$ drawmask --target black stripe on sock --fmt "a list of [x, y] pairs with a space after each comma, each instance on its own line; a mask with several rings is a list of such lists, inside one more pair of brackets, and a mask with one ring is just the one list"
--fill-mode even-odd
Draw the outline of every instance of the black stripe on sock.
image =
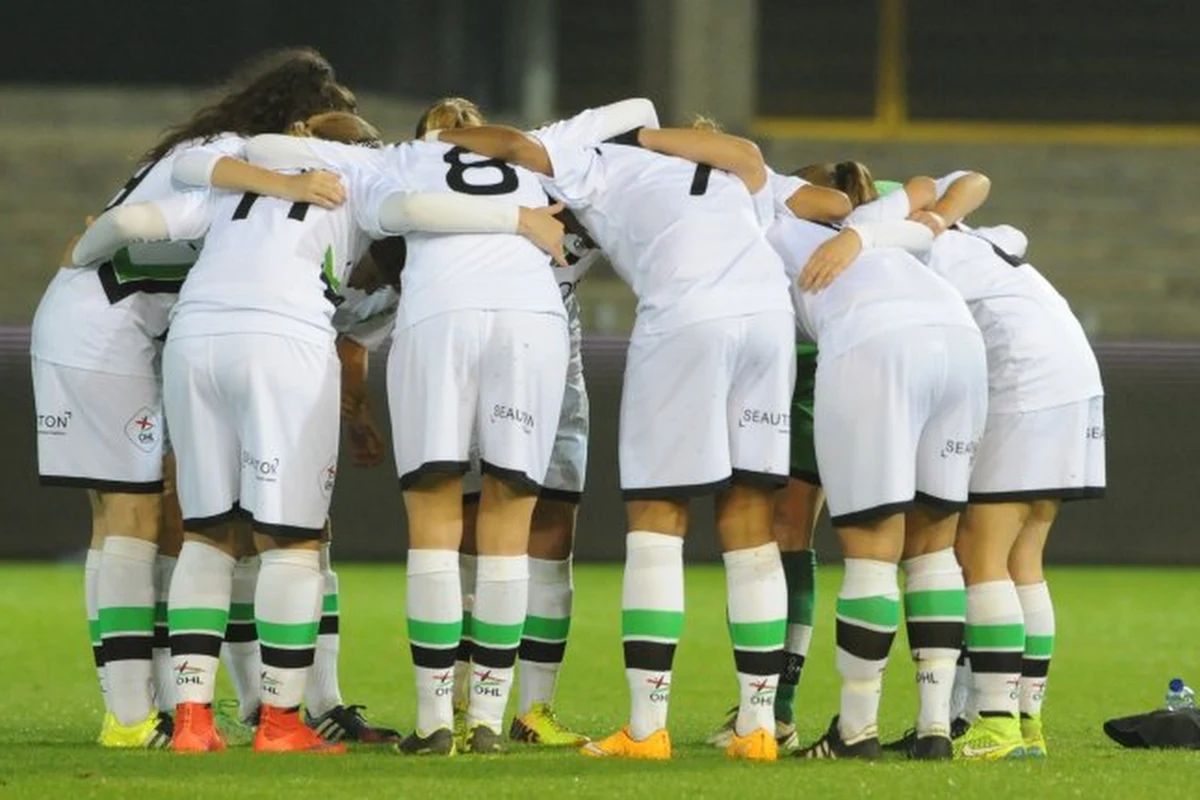
[[166, 649], [170, 647], [169, 638], [169, 626], [165, 623], [159, 623], [154, 626], [153, 641], [153, 649]]
[[964, 666], [967, 664], [968, 656], [968, 652], [965, 643], [959, 643], [960, 650], [957, 662], [957, 666]]
[[522, 639], [519, 648], [519, 657], [522, 662], [533, 662], [545, 664], [561, 664], [565, 656], [566, 642], [549, 643], [544, 641], [528, 639]]
[[518, 647], [508, 648], [493, 648], [481, 645], [477, 641], [474, 646], [472, 657], [472, 663], [478, 666], [494, 669], [508, 669], [514, 666], [518, 651]]
[[651, 642], [642, 640], [627, 640], [623, 644], [625, 667], [649, 671], [664, 672], [671, 670], [676, 647], [674, 643]]
[[1022, 658], [1021, 675], [1026, 678], [1047, 678], [1050, 666], [1050, 659], [1028, 659]]
[[454, 667], [456, 652], [456, 648], [430, 648], [410, 643], [410, 649], [413, 662], [415, 666], [427, 669], [450, 669]]
[[895, 631], [881, 632], [854, 625], [838, 618], [836, 630], [836, 643], [839, 648], [856, 657], [864, 660], [875, 661], [886, 659], [895, 636]]
[[734, 649], [735, 666], [737, 671], [742, 674], [763, 676], [778, 675], [781, 671], [783, 664], [783, 650], [761, 651], [750, 651]]
[[1020, 674], [1022, 670], [1023, 656], [1023, 651], [972, 651], [968, 654], [972, 672], [980, 674], [986, 673], [993, 674]]
[[965, 633], [965, 621], [909, 621], [906, 625], [910, 649], [936, 648], [940, 649], [953, 650], [959, 649]]
[[102, 646], [105, 663], [126, 660], [152, 660], [153, 637], [149, 635], [120, 635], [103, 638]]
[[199, 656], [219, 657], [221, 644], [224, 639], [220, 636], [205, 634], [178, 634], [170, 636], [170, 647], [172, 656], [201, 655]]
[[318, 630], [318, 635], [335, 635], [339, 633], [340, 625], [340, 619], [339, 615], [334, 614], [332, 615], [325, 615], [321, 617]]
[[470, 662], [474, 648], [474, 643], [472, 639], [464, 637], [460, 640], [457, 650], [456, 660], [466, 662]]
[[780, 684], [784, 685], [797, 686], [799, 682], [806, 657], [800, 654], [784, 651], [783, 656], [783, 665], [780, 674]]
[[274, 647], [260, 643], [262, 665], [282, 669], [304, 669], [313, 666], [315, 655], [315, 648], [289, 649]]
[[225, 641], [231, 643], [246, 643], [255, 641], [257, 638], [256, 626], [253, 621], [247, 622], [231, 622], [227, 623], [225, 635]]
[[95, 665], [98, 668], [103, 667], [105, 664], [104, 654], [102, 645], [92, 645], [92, 652]]

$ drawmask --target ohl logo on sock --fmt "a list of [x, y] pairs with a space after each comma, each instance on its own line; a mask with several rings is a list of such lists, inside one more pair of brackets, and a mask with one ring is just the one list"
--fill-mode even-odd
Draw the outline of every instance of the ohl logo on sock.
[[503, 679], [493, 674], [491, 670], [477, 670], [474, 672], [475, 680], [473, 690], [474, 694], [498, 698], [502, 693]]
[[1019, 700], [1020, 694], [1020, 680], [1018, 676], [1017, 678], [1007, 680], [1006, 683], [1010, 688], [1009, 695], [1009, 700]]
[[775, 701], [776, 687], [768, 678], [765, 677], [758, 681], [752, 682], [749, 684], [756, 691], [750, 698], [751, 705], [766, 706], [773, 706]]
[[265, 670], [260, 674], [261, 680], [261, 687], [263, 692], [269, 694], [278, 696], [280, 692], [281, 681], [268, 674]]
[[453, 692], [454, 673], [448, 670], [440, 674], [436, 674], [431, 677], [435, 683], [433, 690], [434, 697], [445, 697]]
[[647, 678], [646, 682], [654, 687], [648, 698], [653, 702], [665, 703], [669, 700], [670, 688], [670, 682], [666, 675], [662, 674], [654, 678]]
[[176, 684], [182, 686], [188, 684], [199, 685], [202, 681], [200, 677], [203, 671], [202, 668], [191, 666], [186, 660], [173, 669], [176, 675], [175, 680]]

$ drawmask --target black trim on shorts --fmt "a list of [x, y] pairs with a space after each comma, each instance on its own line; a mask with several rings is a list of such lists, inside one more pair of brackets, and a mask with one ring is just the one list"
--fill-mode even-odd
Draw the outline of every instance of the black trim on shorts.
[[822, 483], [818, 474], [801, 468], [792, 468], [789, 472], [789, 477], [793, 479], [802, 481], [814, 487], [821, 487]]
[[904, 501], [884, 504], [842, 515], [831, 516], [831, 524], [835, 527], [854, 526], [886, 517], [898, 513], [903, 513], [912, 507], [913, 501]]
[[402, 490], [410, 489], [424, 476], [434, 474], [458, 476], [464, 475], [469, 471], [470, 465], [468, 461], [461, 461], [444, 460], [425, 462], [413, 470], [400, 476], [400, 486]]
[[271, 523], [264, 523], [254, 518], [252, 525], [254, 532], [264, 534], [276, 538], [280, 538], [309, 541], [320, 541], [323, 537], [325, 529], [323, 525], [317, 528]]
[[967, 505], [967, 501], [955, 501], [942, 498], [923, 492], [917, 491], [914, 495], [914, 502], [923, 505], [951, 513], [958, 513], [964, 510]]
[[582, 492], [551, 488], [543, 486], [539, 493], [539, 499], [569, 503], [576, 505], [580, 505], [582, 498]]
[[212, 516], [196, 518], [183, 518], [183, 527], [185, 531], [201, 531], [224, 524], [238, 518], [247, 518], [248, 514], [242, 509], [238, 503], [234, 503], [232, 507], [228, 510]]
[[478, 505], [481, 500], [481, 492], [478, 491], [474, 492], [470, 492], [462, 494], [462, 501], [464, 505]]
[[777, 490], [786, 486], [788, 479], [787, 475], [754, 471], [734, 468], [731, 473], [731, 483], [771, 490]]
[[157, 494], [162, 493], [164, 486], [163, 480], [144, 482], [127, 482], [67, 476], [39, 475], [39, 484], [45, 487], [92, 489], [101, 492], [129, 494]]
[[681, 485], [631, 489], [621, 488], [622, 501], [661, 500], [671, 500], [684, 499], [715, 494], [728, 488], [731, 484], [731, 477], [727, 477], [717, 481], [704, 484]]
[[480, 470], [483, 475], [487, 475], [518, 487], [532, 494], [539, 494], [542, 488], [541, 484], [522, 471], [498, 466], [487, 461], [480, 459]]
[[1106, 494], [1106, 487], [1075, 487], [1069, 488], [1029, 490], [1006, 492], [970, 492], [967, 501], [972, 504], [982, 504], [1020, 502], [1030, 502], [1038, 500], [1060, 500], [1066, 502], [1070, 501], [1103, 498]]

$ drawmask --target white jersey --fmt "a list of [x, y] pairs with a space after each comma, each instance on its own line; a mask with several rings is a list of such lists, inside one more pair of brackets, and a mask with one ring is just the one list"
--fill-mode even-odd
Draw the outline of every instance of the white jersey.
[[[110, 260], [82, 269], [64, 268], [56, 275], [43, 297], [34, 319], [31, 346], [33, 355], [46, 361], [99, 372], [135, 376], [155, 375], [156, 342], [166, 331], [170, 312], [186, 274], [199, 255], [199, 243], [194, 241], [133, 244], [116, 252]], [[176, 146], [158, 161], [140, 168], [106, 206], [106, 210], [118, 205], [165, 200], [181, 188], [172, 181], [173, 162], [182, 153], [201, 142], [193, 141]], [[244, 139], [229, 134], [211, 141], [205, 146], [234, 157], [243, 156]]]
[[357, 180], [349, 182], [349, 198], [340, 208], [330, 210], [304, 203], [294, 203], [249, 193], [188, 191], [158, 205], [167, 221], [172, 240], [207, 234], [204, 248], [180, 294], [171, 319], [171, 338], [239, 333], [269, 333], [327, 345], [335, 335], [331, 322], [343, 281], [364, 253], [370, 241], [366, 231], [377, 227], [380, 203], [391, 192], [386, 180]]
[[569, 205], [638, 297], [636, 332], [654, 335], [701, 321], [745, 315], [765, 311], [790, 311], [784, 267], [765, 239], [755, 201], [739, 178], [711, 167], [627, 145], [615, 144], [587, 145], [571, 119], [535, 132], [551, 158], [555, 176], [544, 181], [549, 193]]
[[342, 293], [345, 301], [335, 311], [332, 321], [333, 326], [339, 335], [347, 337], [369, 350], [375, 350], [391, 338], [395, 325], [396, 314], [399, 304], [399, 294], [392, 286], [386, 286], [369, 293], [353, 288], [346, 288]]

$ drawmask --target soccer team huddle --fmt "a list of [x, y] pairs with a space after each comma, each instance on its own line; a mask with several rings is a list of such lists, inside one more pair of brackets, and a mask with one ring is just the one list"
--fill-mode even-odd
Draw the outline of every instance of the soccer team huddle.
[[[727, 581], [727, 617], [739, 690], [738, 704], [709, 740], [735, 759], [877, 758], [890, 747], [919, 759], [1045, 756], [1041, 711], [1056, 629], [1041, 556], [1060, 502], [1104, 494], [1103, 388], [1094, 354], [1067, 303], [1026, 259], [1027, 237], [1013, 226], [970, 227], [964, 219], [988, 199], [989, 180], [976, 172], [878, 182], [859, 162], [809, 165], [786, 175], [769, 168], [756, 144], [702, 123], [662, 129], [649, 99], [621, 100], [527, 132], [489, 124], [471, 101], [447, 97], [427, 109], [412, 140], [386, 145], [319, 53], [294, 49], [269, 56], [232, 80], [221, 99], [165, 134], [105, 210], [71, 245], [34, 318], [32, 349], [41, 482], [89, 489], [94, 522], [84, 579], [89, 627], [105, 707], [102, 746], [222, 751], [233, 728], [250, 732], [256, 751], [342, 752], [345, 740], [388, 743], [409, 756], [501, 752], [506, 741], [577, 747], [584, 756], [668, 759], [671, 668], [684, 617], [683, 552], [690, 498], [713, 495]], [[619, 410], [619, 477], [628, 520], [620, 624], [631, 711], [623, 729], [594, 741], [557, 720], [553, 698], [572, 620], [572, 542], [587, 463], [588, 415], [576, 284], [602, 254], [638, 297]], [[387, 408], [408, 526], [406, 621], [415, 676], [415, 721], [408, 735], [370, 724], [338, 687], [338, 583], [330, 564], [329, 511], [343, 425], [356, 464], [378, 465], [385, 449], [365, 389], [367, 353], [387, 341]], [[800, 744], [793, 709], [814, 623], [813, 527], [826, 504], [846, 562], [835, 616], [839, 711], [819, 741]], [[877, 724], [882, 677], [903, 610], [920, 708], [913, 730], [885, 746]], [[235, 711], [214, 706], [215, 674], [223, 661], [239, 694]]]

